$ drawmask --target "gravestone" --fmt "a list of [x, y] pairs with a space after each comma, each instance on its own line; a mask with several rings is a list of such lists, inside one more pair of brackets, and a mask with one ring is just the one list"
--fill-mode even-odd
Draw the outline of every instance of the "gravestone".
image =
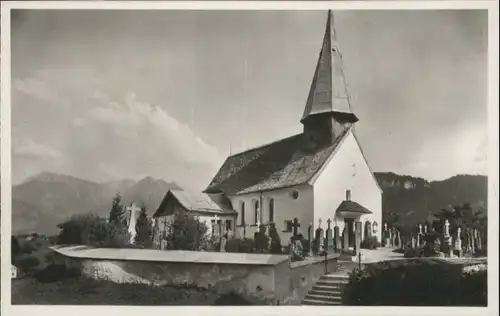
[[461, 229], [459, 226], [457, 229], [457, 234], [455, 242], [455, 249], [458, 253], [459, 256], [462, 256], [462, 248], [461, 233]]
[[391, 228], [390, 233], [390, 246], [394, 248], [395, 246], [395, 242], [396, 238], [395, 233], [395, 229], [393, 228]]
[[401, 233], [398, 229], [397, 234], [397, 244], [398, 248], [401, 248], [399, 249], [403, 248], [401, 234]]
[[349, 249], [349, 235], [347, 226], [345, 226], [343, 230], [343, 250], [346, 251]]
[[333, 237], [333, 233], [331, 227], [331, 219], [328, 219], [327, 222], [328, 226], [326, 231], [325, 246], [325, 250], [328, 252], [332, 252], [334, 248]]
[[225, 248], [227, 243], [227, 240], [225, 236], [223, 236], [221, 237], [220, 248], [220, 252], [225, 252]]
[[160, 249], [163, 250], [167, 250], [167, 245], [168, 247], [167, 241], [166, 239], [162, 239], [160, 242]]
[[365, 239], [369, 240], [370, 238], [371, 240], [372, 235], [372, 231], [371, 222], [368, 221], [365, 223], [366, 227]]
[[313, 227], [312, 223], [310, 223], [307, 234], [308, 234], [309, 252], [309, 256], [312, 256], [313, 252], [313, 244], [314, 240], [313, 231]]
[[357, 256], [360, 252], [362, 228], [362, 222], [358, 221], [356, 221], [355, 224], [355, 250]]
[[298, 230], [300, 226], [300, 224], [298, 220], [298, 218], [294, 218], [293, 221], [293, 240], [295, 240], [298, 235]]
[[325, 249], [324, 248], [325, 243], [324, 238], [324, 232], [322, 228], [318, 228], [316, 231], [316, 238], [315, 238], [318, 249], [317, 247], [318, 254], [322, 253]]
[[389, 247], [390, 243], [390, 233], [387, 226], [387, 223], [385, 223], [384, 226], [384, 233], [383, 231], [384, 239], [384, 245], [385, 247]]
[[335, 246], [335, 250], [338, 252], [340, 252], [342, 248], [342, 243], [340, 233], [340, 228], [336, 225], [334, 228], [334, 234]]
[[477, 239], [477, 249], [482, 249], [482, 244], [481, 233], [478, 232]]
[[412, 235], [411, 245], [412, 243], [412, 248], [416, 248], [417, 243], [417, 239], [413, 236]]

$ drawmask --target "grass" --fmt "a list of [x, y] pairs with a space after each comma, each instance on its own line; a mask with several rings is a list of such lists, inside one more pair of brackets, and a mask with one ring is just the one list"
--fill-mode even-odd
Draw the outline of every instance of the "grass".
[[168, 305], [211, 305], [219, 298], [218, 294], [210, 291], [191, 288], [167, 287], [154, 287], [143, 284], [118, 284], [107, 281], [98, 281], [87, 279], [83, 277], [72, 277], [53, 282], [41, 282], [33, 277], [27, 277], [22, 279], [12, 280], [12, 305], [27, 305], [31, 304], [44, 305], [147, 305], [155, 306]]

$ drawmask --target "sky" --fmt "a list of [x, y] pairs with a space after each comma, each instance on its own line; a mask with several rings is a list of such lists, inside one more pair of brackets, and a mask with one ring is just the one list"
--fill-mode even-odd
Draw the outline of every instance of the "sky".
[[[302, 132], [301, 119], [322, 41], [327, 15], [326, 11], [69, 11], [16, 11], [12, 17], [12, 166], [14, 183], [19, 183], [40, 172], [47, 171], [70, 175], [97, 182], [128, 178], [137, 179], [148, 176], [175, 182], [186, 188], [204, 189], [228, 155]], [[487, 11], [408, 11], [335, 11], [334, 20], [352, 107], [360, 121], [356, 125], [356, 133], [372, 170], [412, 175], [431, 180], [441, 180], [457, 174], [486, 174], [487, 126]]]

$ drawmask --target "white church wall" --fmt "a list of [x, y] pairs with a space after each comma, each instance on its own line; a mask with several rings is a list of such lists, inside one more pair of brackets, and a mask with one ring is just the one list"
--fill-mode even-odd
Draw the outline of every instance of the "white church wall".
[[[364, 236], [364, 227], [367, 220], [378, 223], [378, 230], [375, 235], [381, 240], [382, 215], [382, 194], [364, 159], [357, 142], [351, 131], [332, 159], [319, 175], [314, 185], [314, 203], [315, 207], [314, 218], [314, 227], [317, 228], [320, 217], [323, 222], [321, 227], [326, 228], [326, 220], [330, 218], [334, 220], [335, 212], [337, 208], [346, 197], [346, 191], [351, 189], [351, 200], [360, 204], [370, 210], [373, 214], [367, 215], [363, 215], [361, 219], [363, 227], [362, 232]], [[341, 234], [344, 227], [343, 218], [336, 218]]]
[[[269, 200], [274, 199], [274, 221], [283, 246], [287, 245], [289, 239], [292, 235], [292, 231], [286, 231], [286, 226], [285, 221], [292, 221], [296, 217], [301, 225], [300, 230], [306, 237], [307, 233], [307, 228], [313, 219], [314, 194], [311, 186], [307, 185], [298, 186], [262, 192], [263, 209], [262, 212], [262, 224], [269, 224], [270, 213]], [[245, 202], [245, 222], [247, 226], [246, 231], [246, 237], [253, 238], [254, 233], [259, 229], [255, 226], [253, 202], [261, 200], [261, 192], [247, 194], [229, 197], [233, 206], [238, 213], [237, 222], [237, 226], [241, 226], [241, 203]], [[294, 198], [294, 192], [299, 194]], [[237, 231], [242, 231], [242, 228], [238, 228]], [[242, 237], [240, 233], [236, 237]]]

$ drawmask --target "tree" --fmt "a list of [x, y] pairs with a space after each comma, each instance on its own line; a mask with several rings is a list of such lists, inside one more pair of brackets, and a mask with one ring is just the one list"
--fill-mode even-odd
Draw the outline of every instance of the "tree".
[[111, 224], [115, 224], [124, 225], [125, 219], [125, 215], [123, 207], [121, 203], [121, 197], [120, 193], [117, 193], [112, 202], [112, 206], [109, 217], [109, 221]]
[[18, 256], [21, 252], [21, 248], [17, 239], [15, 236], [11, 236], [11, 260], [15, 260], [13, 259]]
[[100, 247], [120, 248], [129, 245], [130, 235], [128, 231], [124, 225], [110, 223], [105, 219], [90, 213], [88, 214], [78, 214], [74, 215], [68, 220], [58, 225], [61, 230], [57, 237], [57, 244], [69, 244], [84, 245]]
[[269, 232], [269, 236], [271, 240], [270, 245], [270, 252], [276, 254], [280, 254], [282, 253], [281, 240], [276, 228], [275, 223], [271, 223], [270, 226]]
[[199, 250], [204, 248], [207, 244], [209, 242], [208, 229], [207, 225], [203, 222], [201, 222], [192, 215], [185, 211], [180, 211], [174, 215], [174, 219], [168, 226], [166, 240], [167, 238], [168, 249], [175, 250]]
[[152, 228], [151, 221], [148, 219], [147, 214], [146, 207], [142, 206], [140, 214], [135, 227], [136, 232], [135, 241], [134, 239], [135, 244], [140, 245], [147, 247], [151, 246], [152, 242]]

